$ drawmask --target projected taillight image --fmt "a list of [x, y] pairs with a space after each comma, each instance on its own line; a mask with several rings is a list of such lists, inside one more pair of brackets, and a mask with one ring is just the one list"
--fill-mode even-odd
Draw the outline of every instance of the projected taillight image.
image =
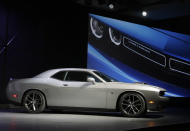
[[124, 21], [101, 16], [90, 14], [89, 17], [89, 26], [88, 49], [88, 68], [96, 69], [101, 71], [111, 76], [120, 81], [132, 83], [135, 82], [143, 82], [157, 86], [162, 87], [168, 90], [166, 95], [174, 97], [190, 97], [190, 89], [188, 86], [188, 82], [190, 78], [190, 35], [182, 34], [165, 30]]

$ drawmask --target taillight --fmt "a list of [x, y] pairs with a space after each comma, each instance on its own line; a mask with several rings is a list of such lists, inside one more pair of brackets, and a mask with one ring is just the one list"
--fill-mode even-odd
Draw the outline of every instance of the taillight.
[[12, 94], [13, 99], [14, 98], [17, 98], [19, 96], [16, 94]]

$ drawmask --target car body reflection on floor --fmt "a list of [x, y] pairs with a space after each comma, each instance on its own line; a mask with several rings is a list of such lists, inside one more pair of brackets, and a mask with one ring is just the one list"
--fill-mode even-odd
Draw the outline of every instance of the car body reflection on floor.
[[152, 113], [150, 112], [146, 115], [140, 118], [134, 118], [122, 117], [120, 113], [110, 112], [94, 112], [60, 111], [46, 111], [40, 114], [32, 114], [26, 113], [22, 110], [18, 109], [0, 110], [0, 131], [36, 131], [41, 130], [52, 131], [73, 131], [77, 130], [86, 131], [103, 131], [107, 130], [112, 131], [122, 131], [136, 129], [152, 127], [184, 123], [190, 122], [190, 115], [189, 108], [167, 108], [165, 111], [161, 112]]

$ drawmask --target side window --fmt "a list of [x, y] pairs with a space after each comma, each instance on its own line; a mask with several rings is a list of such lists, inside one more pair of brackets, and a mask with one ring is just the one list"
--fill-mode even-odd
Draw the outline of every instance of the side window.
[[52, 76], [51, 77], [55, 79], [63, 81], [66, 74], [66, 71], [61, 71], [57, 73]]
[[87, 82], [88, 77], [93, 77], [94, 78], [96, 82], [100, 82], [100, 80], [94, 76], [87, 72], [75, 71], [72, 71], [68, 72], [68, 73], [66, 77], [66, 81], [74, 81]]

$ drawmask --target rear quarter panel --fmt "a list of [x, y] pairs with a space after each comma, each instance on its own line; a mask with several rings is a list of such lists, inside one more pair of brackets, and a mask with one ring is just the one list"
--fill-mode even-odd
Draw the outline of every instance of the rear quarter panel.
[[[46, 83], [48, 79], [46, 78], [30, 78], [26, 79], [22, 79], [13, 81], [10, 81], [7, 87], [7, 97], [10, 101], [21, 104], [22, 102], [22, 100], [24, 93], [30, 90], [38, 90], [45, 94], [46, 96], [47, 92], [47, 87], [48, 89], [47, 83]], [[12, 95], [13, 94], [17, 94], [17, 98], [13, 98]]]

